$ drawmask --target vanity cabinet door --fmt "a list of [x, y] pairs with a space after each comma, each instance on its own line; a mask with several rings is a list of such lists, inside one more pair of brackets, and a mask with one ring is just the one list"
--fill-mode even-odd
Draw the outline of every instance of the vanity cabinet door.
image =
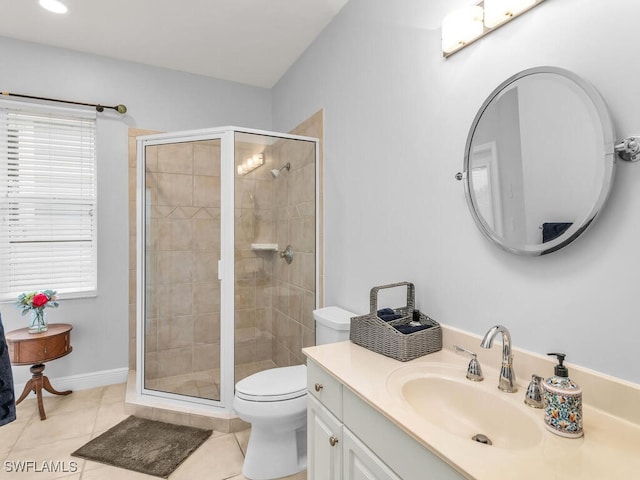
[[369, 449], [346, 428], [343, 429], [343, 480], [402, 480]]
[[342, 424], [319, 402], [310, 395], [308, 401], [307, 420], [308, 434], [307, 441], [308, 455], [307, 476], [308, 480], [340, 480], [342, 476]]

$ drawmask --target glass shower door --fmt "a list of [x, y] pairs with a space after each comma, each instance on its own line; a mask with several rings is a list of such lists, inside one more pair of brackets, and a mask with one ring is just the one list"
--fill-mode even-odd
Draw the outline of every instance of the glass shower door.
[[221, 137], [203, 139], [162, 139], [145, 141], [143, 158], [144, 170], [144, 265], [143, 352], [143, 387], [146, 391], [161, 392], [162, 396], [180, 395], [207, 401], [220, 401], [221, 367], [221, 284], [218, 273], [219, 260], [221, 256]]

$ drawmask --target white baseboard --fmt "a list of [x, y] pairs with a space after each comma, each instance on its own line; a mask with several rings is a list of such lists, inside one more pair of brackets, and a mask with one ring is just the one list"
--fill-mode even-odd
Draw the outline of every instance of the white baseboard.
[[[69, 390], [76, 391], [83, 390], [127, 382], [129, 368], [119, 368], [117, 369], [107, 370], [75, 375], [66, 377], [50, 378], [50, 381], [54, 389], [61, 391]], [[20, 395], [24, 389], [25, 383], [14, 385], [14, 390], [16, 397]], [[51, 395], [43, 389], [43, 395]]]

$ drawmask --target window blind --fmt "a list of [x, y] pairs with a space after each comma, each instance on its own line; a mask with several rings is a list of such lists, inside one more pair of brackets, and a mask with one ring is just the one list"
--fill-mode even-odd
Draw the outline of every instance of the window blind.
[[51, 288], [64, 296], [82, 296], [95, 294], [96, 286], [96, 143], [96, 117], [65, 109], [38, 108], [34, 106], [14, 106], [13, 102], [0, 102], [0, 301], [13, 300], [22, 292]]

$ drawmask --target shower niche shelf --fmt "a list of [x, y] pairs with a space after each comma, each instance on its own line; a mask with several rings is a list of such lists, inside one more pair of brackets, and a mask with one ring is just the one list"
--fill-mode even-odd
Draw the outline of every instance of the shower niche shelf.
[[251, 246], [252, 250], [259, 251], [275, 251], [275, 252], [279, 251], [279, 247], [277, 243], [252, 243]]

